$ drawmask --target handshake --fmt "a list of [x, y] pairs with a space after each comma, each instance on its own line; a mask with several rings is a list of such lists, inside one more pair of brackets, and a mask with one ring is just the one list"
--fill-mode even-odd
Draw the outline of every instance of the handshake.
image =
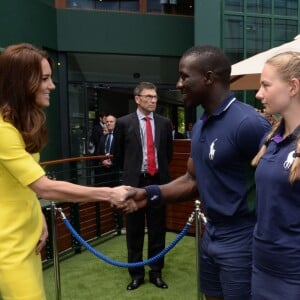
[[110, 192], [109, 203], [110, 201], [112, 207], [115, 207], [121, 211], [125, 213], [131, 213], [141, 208], [146, 206], [148, 202], [148, 195], [146, 189], [142, 188], [134, 188], [130, 186], [127, 186], [124, 185], [113, 188], [111, 188], [111, 194]]

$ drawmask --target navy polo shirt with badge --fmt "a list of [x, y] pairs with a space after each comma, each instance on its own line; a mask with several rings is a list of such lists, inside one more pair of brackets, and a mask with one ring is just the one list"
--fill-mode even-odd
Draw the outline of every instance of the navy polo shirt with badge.
[[239, 101], [231, 94], [212, 115], [208, 116], [204, 115], [193, 127], [193, 138], [191, 144], [191, 156], [193, 160], [199, 193], [208, 219], [211, 224], [218, 223], [226, 223], [244, 216], [254, 214], [255, 206], [255, 197], [254, 170], [250, 165], [251, 160], [255, 156], [259, 149], [259, 145], [262, 138], [270, 129], [270, 124], [261, 116], [257, 113], [253, 107]]
[[289, 181], [290, 168], [294, 160], [294, 154], [296, 149], [297, 137], [300, 133], [300, 126], [292, 134], [283, 139], [282, 137], [283, 128], [280, 128], [279, 132], [270, 142], [265, 153], [260, 160], [255, 174], [255, 178], [257, 187], [257, 224], [254, 231], [254, 263], [257, 268], [275, 276], [295, 279], [299, 280], [300, 276], [300, 181], [296, 180], [292, 185]]

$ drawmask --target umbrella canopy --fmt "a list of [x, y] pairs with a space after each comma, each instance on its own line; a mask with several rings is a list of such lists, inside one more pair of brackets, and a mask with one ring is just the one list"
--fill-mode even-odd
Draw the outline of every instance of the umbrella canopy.
[[259, 89], [260, 81], [260, 75], [264, 65], [265, 61], [270, 58], [277, 54], [288, 51], [295, 51], [300, 52], [300, 35], [297, 35], [292, 41], [270, 49], [255, 55], [242, 61], [232, 65], [231, 78], [231, 84], [230, 86], [232, 90], [255, 90]]

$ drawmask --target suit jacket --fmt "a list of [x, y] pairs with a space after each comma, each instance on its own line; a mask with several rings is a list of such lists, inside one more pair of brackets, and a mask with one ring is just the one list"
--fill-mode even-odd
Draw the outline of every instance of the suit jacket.
[[95, 123], [92, 129], [91, 140], [91, 141], [94, 145], [95, 149], [94, 153], [96, 154], [97, 153], [97, 149], [99, 146], [99, 142], [102, 135], [103, 137], [103, 129], [102, 125], [98, 122], [96, 123]]
[[[107, 136], [106, 134], [101, 136], [98, 142], [98, 146], [95, 153], [98, 155], [105, 155], [107, 154], [105, 150], [106, 140], [107, 140]], [[110, 154], [112, 154], [113, 156], [114, 151], [115, 139], [115, 135], [113, 132], [113, 138], [111, 144], [110, 150]]]
[[[139, 120], [136, 112], [134, 112], [118, 119], [115, 128], [115, 141], [114, 154], [115, 162], [123, 172], [122, 176], [123, 184], [126, 184], [137, 187], [139, 183], [139, 179], [141, 174], [141, 169], [143, 161], [143, 153]], [[166, 183], [170, 180], [169, 168], [169, 164], [172, 158], [173, 151], [172, 128], [171, 121], [165, 117], [154, 113], [155, 135], [155, 146], [157, 151], [158, 169], [160, 181], [161, 184]]]
[[177, 131], [175, 131], [174, 134], [174, 139], [184, 139], [185, 137], [183, 136], [185, 135]]

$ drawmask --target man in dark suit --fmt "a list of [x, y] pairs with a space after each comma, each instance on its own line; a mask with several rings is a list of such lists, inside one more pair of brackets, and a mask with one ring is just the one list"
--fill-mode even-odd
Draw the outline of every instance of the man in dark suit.
[[97, 149], [99, 146], [100, 137], [103, 135], [103, 129], [106, 123], [106, 113], [100, 112], [102, 113], [96, 112], [96, 117], [93, 128], [92, 127], [91, 142], [94, 147], [94, 152], [91, 152], [91, 154], [96, 154]]
[[113, 155], [114, 149], [114, 132], [116, 121], [116, 117], [112, 115], [107, 115], [105, 125], [109, 133], [101, 135], [101, 136], [98, 142], [98, 146], [96, 150], [96, 155], [104, 155], [108, 157], [100, 161], [99, 176], [100, 185], [107, 186], [112, 186], [117, 185], [116, 178], [116, 169], [113, 160], [110, 156]]
[[189, 122], [188, 124], [188, 128], [185, 134], [186, 139], [191, 139], [192, 137], [192, 133], [193, 123]]
[[173, 123], [172, 125], [172, 129], [173, 127], [172, 132], [172, 138], [175, 139], [182, 139], [186, 138], [183, 136], [185, 135], [181, 133], [177, 130], [175, 125]]
[[[134, 90], [135, 101], [137, 104], [137, 111], [122, 117], [118, 119], [115, 131], [115, 159], [122, 171], [122, 176], [123, 184], [138, 187], [142, 187], [150, 184], [162, 184], [166, 183], [170, 180], [169, 171], [169, 164], [171, 160], [173, 151], [172, 132], [172, 126], [170, 120], [160, 115], [153, 113], [156, 109], [158, 99], [156, 86], [151, 83], [145, 82], [141, 82]], [[164, 249], [165, 245], [166, 224], [165, 205], [157, 207], [150, 206], [126, 215], [126, 234], [128, 254], [128, 262], [132, 263], [142, 261], [143, 259], [143, 248], [145, 228], [145, 218], [147, 222], [148, 238], [148, 258], [153, 257]], [[150, 282], [160, 288], [168, 288], [167, 284], [162, 280], [162, 269], [164, 265], [164, 257], [150, 264], [150, 269], [149, 276]], [[132, 279], [126, 290], [132, 290], [137, 288], [144, 282], [145, 270], [143, 267], [133, 268], [129, 268], [129, 273]], [[152, 138], [154, 142], [154, 147], [153, 159], [148, 156], [151, 152], [148, 143]], [[153, 167], [150, 161], [155, 159]], [[149, 135], [149, 130], [152, 134], [151, 138]]]

